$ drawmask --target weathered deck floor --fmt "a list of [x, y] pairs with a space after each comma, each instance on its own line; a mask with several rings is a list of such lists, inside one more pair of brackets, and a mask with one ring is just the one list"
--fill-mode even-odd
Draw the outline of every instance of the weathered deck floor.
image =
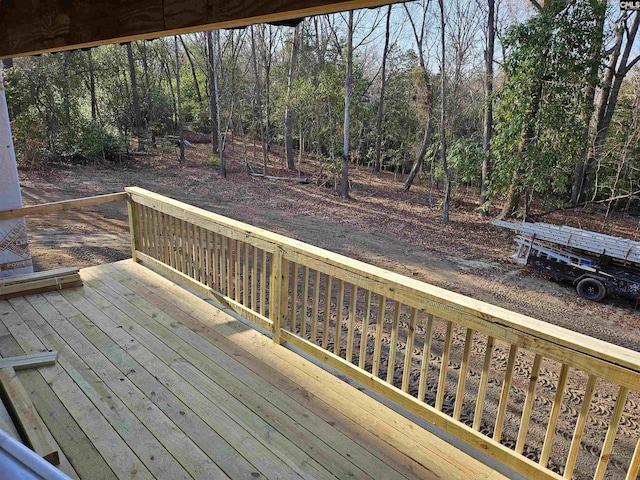
[[52, 349], [61, 351], [57, 366], [17, 372], [40, 414], [64, 453], [61, 469], [72, 476], [83, 478], [238, 479], [267, 478], [442, 479], [501, 478], [498, 474], [378, 402], [164, 278], [130, 260], [81, 270], [85, 287], [0, 301], [0, 356], [10, 356]]

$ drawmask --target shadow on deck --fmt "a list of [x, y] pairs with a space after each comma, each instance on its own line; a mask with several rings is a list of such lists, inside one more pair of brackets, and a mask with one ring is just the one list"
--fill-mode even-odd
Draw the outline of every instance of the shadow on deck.
[[257, 478], [452, 479], [501, 478], [500, 474], [362, 392], [186, 290], [131, 260], [81, 270], [84, 287], [0, 301], [0, 357], [50, 350], [61, 351], [56, 366], [18, 372], [19, 379], [29, 393], [36, 408], [63, 453], [60, 468], [74, 478], [246, 479]]

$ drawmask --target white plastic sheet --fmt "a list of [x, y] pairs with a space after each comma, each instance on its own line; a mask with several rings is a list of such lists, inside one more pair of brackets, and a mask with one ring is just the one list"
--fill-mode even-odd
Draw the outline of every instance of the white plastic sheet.
[[[22, 207], [22, 201], [18, 174], [4, 87], [2, 76], [2, 70], [0, 67], [0, 211], [18, 208]], [[33, 272], [32, 261], [28, 246], [26, 223], [23, 217], [18, 219], [0, 220], [0, 278]]]
[[8, 435], [4, 431], [0, 430], [0, 480], [72, 480], [68, 476], [53, 466], [22, 444], [18, 442]]

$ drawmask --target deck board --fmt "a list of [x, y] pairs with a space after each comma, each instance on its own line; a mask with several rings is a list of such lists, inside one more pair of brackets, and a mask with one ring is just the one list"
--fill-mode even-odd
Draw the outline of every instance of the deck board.
[[[502, 476], [383, 405], [220, 310], [146, 268], [130, 261], [82, 269], [83, 287], [0, 301], [0, 357], [55, 349], [60, 351], [57, 365], [19, 373], [25, 389], [43, 394], [46, 387], [56, 396], [49, 403], [34, 398], [34, 404], [79, 478], [226, 478], [307, 479], [352, 478], [467, 479], [498, 478]], [[52, 414], [52, 408], [68, 419], [69, 429]], [[87, 440], [83, 446], [75, 446], [72, 438]]]

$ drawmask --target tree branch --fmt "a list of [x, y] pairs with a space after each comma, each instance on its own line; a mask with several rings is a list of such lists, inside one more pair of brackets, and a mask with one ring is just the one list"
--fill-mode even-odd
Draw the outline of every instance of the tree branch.
[[531, 4], [539, 11], [543, 10], [542, 9], [542, 7], [540, 3], [536, 0], [530, 0]]

